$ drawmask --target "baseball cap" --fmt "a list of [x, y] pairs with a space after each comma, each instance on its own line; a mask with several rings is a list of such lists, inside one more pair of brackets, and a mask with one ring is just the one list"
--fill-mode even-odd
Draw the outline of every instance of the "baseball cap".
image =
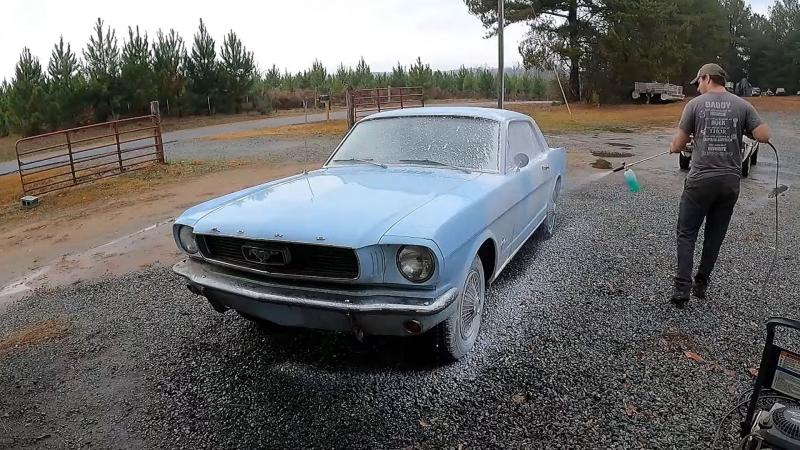
[[690, 83], [692, 85], [697, 85], [701, 77], [706, 75], [719, 76], [727, 80], [727, 73], [720, 65], [713, 63], [709, 63], [704, 65], [698, 70], [697, 75]]

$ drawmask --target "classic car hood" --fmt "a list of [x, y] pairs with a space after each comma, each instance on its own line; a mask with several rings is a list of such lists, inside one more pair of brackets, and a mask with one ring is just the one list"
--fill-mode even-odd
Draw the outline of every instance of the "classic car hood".
[[413, 167], [382, 168], [374, 166], [349, 166], [323, 169], [260, 188], [222, 204], [198, 219], [194, 224], [195, 233], [214, 234], [256, 239], [274, 239], [295, 242], [305, 242], [357, 248], [377, 243], [389, 228], [411, 212], [477, 176], [450, 170]]

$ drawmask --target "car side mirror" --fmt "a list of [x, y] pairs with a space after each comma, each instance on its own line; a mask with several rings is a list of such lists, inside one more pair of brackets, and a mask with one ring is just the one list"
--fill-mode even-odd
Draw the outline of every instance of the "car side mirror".
[[518, 170], [525, 167], [529, 164], [530, 160], [527, 154], [523, 153], [519, 153], [515, 155], [514, 160], [516, 169]]

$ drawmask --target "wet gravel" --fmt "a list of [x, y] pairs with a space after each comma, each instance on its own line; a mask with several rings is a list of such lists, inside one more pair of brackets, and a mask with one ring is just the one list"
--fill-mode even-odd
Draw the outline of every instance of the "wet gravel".
[[[220, 315], [190, 293], [168, 269], [158, 268], [61, 290], [37, 293], [0, 315], [0, 336], [42, 320], [57, 319], [67, 324], [67, 335], [46, 343], [0, 353], [0, 447], [319, 448], [705, 448], [720, 419], [753, 380], [747, 369], [758, 365], [764, 335], [763, 320], [772, 315], [798, 316], [800, 287], [795, 229], [787, 224], [782, 230], [782, 255], [772, 283], [762, 297], [759, 286], [770, 258], [772, 207], [768, 183], [756, 180], [746, 182], [707, 300], [694, 300], [682, 311], [667, 303], [674, 261], [674, 228], [680, 184], [676, 171], [638, 171], [645, 190], [631, 195], [619, 178], [607, 177], [563, 195], [558, 233], [551, 241], [531, 241], [488, 292], [487, 316], [474, 352], [461, 362], [445, 366], [432, 364], [427, 340], [373, 338], [359, 344], [347, 335], [309, 331], [267, 332], [231, 313]], [[784, 217], [795, 217], [799, 205], [791, 188], [781, 198]], [[737, 417], [724, 426], [724, 446], [733, 447]], [[772, 158], [761, 157], [758, 171], [770, 172]], [[796, 154], [783, 158], [784, 167], [798, 167]], [[686, 357], [687, 350], [701, 356], [701, 362]], [[800, 349], [797, 338], [789, 338], [787, 344]]]

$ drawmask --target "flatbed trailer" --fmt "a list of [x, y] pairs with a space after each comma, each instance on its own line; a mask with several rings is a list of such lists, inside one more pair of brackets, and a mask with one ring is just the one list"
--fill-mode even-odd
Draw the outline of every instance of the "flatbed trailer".
[[648, 104], [652, 101], [660, 102], [681, 101], [685, 98], [683, 91], [683, 87], [667, 83], [649, 82], [635, 82], [631, 97], [635, 100], [645, 98]]

